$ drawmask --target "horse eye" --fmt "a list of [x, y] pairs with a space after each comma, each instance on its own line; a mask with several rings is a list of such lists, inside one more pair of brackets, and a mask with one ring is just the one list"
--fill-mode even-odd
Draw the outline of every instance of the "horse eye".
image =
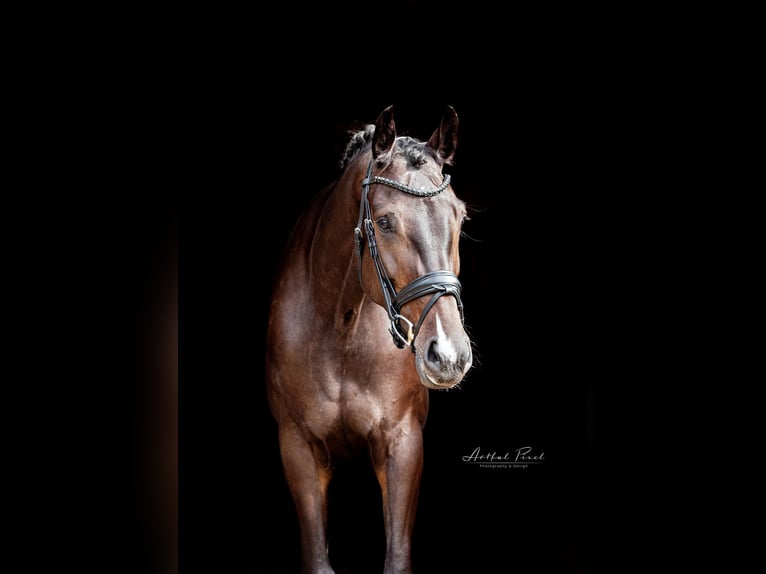
[[389, 221], [386, 217], [381, 217], [376, 220], [376, 221], [378, 228], [382, 231], [389, 231], [393, 228], [392, 227]]

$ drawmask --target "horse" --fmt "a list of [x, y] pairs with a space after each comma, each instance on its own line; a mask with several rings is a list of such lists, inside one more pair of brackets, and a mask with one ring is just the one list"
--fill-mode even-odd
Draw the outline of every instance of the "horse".
[[381, 490], [386, 543], [384, 574], [412, 573], [412, 536], [424, 460], [423, 431], [428, 411], [429, 391], [455, 388], [465, 377], [473, 363], [472, 343], [466, 331], [461, 295], [459, 242], [467, 205], [456, 196], [443, 166], [452, 165], [458, 141], [458, 115], [452, 106], [445, 106], [439, 125], [426, 141], [397, 133], [393, 105], [382, 110], [376, 120], [350, 136], [341, 160], [339, 176], [312, 198], [292, 230], [273, 282], [266, 339], [266, 371], [268, 403], [278, 428], [278, 443], [284, 475], [296, 509], [300, 534], [300, 561], [302, 574], [333, 574], [327, 541], [328, 489], [336, 462], [352, 456], [368, 456]]

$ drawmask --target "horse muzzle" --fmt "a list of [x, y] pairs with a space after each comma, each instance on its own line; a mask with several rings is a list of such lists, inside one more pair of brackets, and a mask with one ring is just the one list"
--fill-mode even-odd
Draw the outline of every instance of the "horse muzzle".
[[415, 365], [422, 384], [431, 389], [447, 389], [452, 388], [459, 384], [472, 366], [472, 351], [470, 341], [462, 328], [457, 336], [448, 336], [441, 327], [441, 323], [438, 316], [435, 319], [436, 331], [435, 335], [422, 337], [418, 342], [415, 352]]

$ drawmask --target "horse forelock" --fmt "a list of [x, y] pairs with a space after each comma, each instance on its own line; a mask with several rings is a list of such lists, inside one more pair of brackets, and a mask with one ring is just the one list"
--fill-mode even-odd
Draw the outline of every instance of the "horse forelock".
[[[395, 142], [395, 155], [402, 157], [413, 167], [418, 167], [424, 164], [429, 158], [440, 163], [438, 154], [423, 141], [407, 136], [398, 136]], [[364, 129], [353, 133], [347, 144], [340, 164], [342, 169], [346, 168], [352, 160], [371, 147], [372, 137], [375, 130], [374, 124], [368, 124]]]
[[439, 162], [439, 158], [435, 151], [424, 142], [407, 136], [402, 136], [396, 139], [396, 153], [404, 157], [411, 166], [418, 167], [426, 163], [427, 158]]

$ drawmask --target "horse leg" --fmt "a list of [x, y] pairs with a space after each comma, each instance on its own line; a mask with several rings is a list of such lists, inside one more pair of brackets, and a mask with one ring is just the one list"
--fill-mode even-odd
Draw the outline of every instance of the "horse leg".
[[285, 476], [296, 507], [300, 529], [302, 574], [335, 574], [329, 563], [326, 535], [327, 519], [327, 491], [331, 476], [330, 469], [317, 462], [312, 449], [294, 425], [281, 425], [279, 431], [279, 442]]
[[399, 427], [383, 439], [373, 450], [373, 464], [381, 488], [387, 545], [384, 568], [384, 574], [411, 574], [411, 539], [416, 511], [423, 464], [422, 428], [414, 422], [405, 428]]

